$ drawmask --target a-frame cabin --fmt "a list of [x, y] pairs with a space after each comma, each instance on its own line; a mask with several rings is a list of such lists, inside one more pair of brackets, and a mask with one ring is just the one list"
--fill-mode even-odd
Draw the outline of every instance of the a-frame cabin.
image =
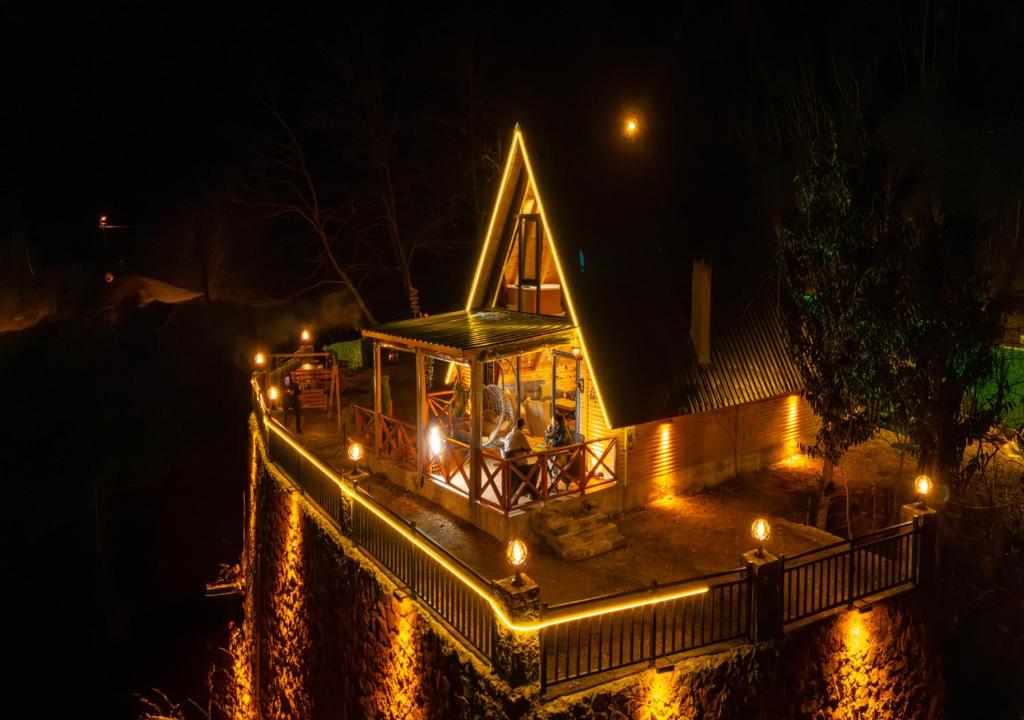
[[[784, 349], [773, 306], [758, 295], [738, 313], [717, 313], [712, 324], [710, 264], [697, 259], [682, 272], [645, 258], [628, 238], [611, 238], [601, 246], [594, 241], [601, 228], [587, 228], [587, 241], [568, 242], [551, 220], [560, 212], [545, 205], [544, 178], [537, 174], [523, 131], [516, 127], [464, 310], [393, 322], [362, 331], [374, 344], [375, 408], [356, 408], [356, 431], [374, 451], [376, 465], [394, 480], [432, 499], [503, 540], [515, 535], [533, 507], [584, 493], [608, 513], [638, 507], [663, 495], [714, 483], [796, 454], [800, 442], [812, 436], [816, 420], [799, 397], [800, 378]], [[383, 353], [409, 352], [415, 357], [415, 406], [399, 413], [386, 406]], [[662, 301], [657, 287], [630, 280], [614, 261], [587, 267], [583, 246], [608, 248], [620, 253], [622, 267], [640, 268], [650, 283], [690, 285], [689, 327], [679, 321], [682, 310]], [[513, 458], [502, 458], [501, 442], [521, 416], [533, 453]], [[550, 422], [563, 417], [570, 436], [555, 448], [544, 440]], [[559, 187], [564, 203], [574, 202], [572, 188]]]

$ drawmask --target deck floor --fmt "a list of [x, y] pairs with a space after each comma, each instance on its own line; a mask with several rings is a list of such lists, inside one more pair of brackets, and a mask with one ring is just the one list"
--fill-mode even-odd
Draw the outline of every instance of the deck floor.
[[[542, 587], [542, 599], [550, 604], [626, 590], [740, 567], [742, 553], [753, 548], [749, 527], [755, 516], [767, 516], [774, 528], [766, 548], [772, 553], [792, 555], [833, 542], [837, 538], [787, 520], [793, 481], [784, 468], [777, 468], [686, 497], [667, 497], [640, 510], [624, 513], [617, 518], [619, 529], [629, 542], [626, 547], [576, 564], [560, 560], [542, 548], [532, 547], [526, 573]], [[495, 579], [509, 575], [502, 544], [493, 537], [424, 498], [378, 477], [374, 477], [361, 484], [371, 495], [405, 519], [415, 520], [418, 528], [483, 575]], [[340, 471], [351, 469], [345, 454], [346, 444], [333, 419], [328, 421], [323, 410], [308, 410], [303, 413], [303, 433], [299, 438], [307, 447]], [[289, 429], [294, 431], [294, 423], [289, 417]]]

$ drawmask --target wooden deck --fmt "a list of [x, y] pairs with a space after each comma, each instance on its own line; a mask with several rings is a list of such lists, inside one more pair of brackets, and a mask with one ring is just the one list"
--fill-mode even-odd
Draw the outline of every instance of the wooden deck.
[[[532, 547], [526, 572], [541, 585], [544, 602], [557, 603], [649, 585], [653, 581], [664, 582], [739, 567], [741, 554], [753, 548], [749, 533], [751, 512], [741, 492], [729, 488], [689, 497], [665, 499], [642, 510], [625, 513], [617, 519], [620, 531], [628, 539], [628, 547], [576, 563], [564, 562], [540, 547]], [[485, 577], [498, 579], [509, 574], [502, 542], [423, 497], [375, 476], [360, 481], [363, 488], [394, 512], [416, 523], [417, 527]], [[339, 471], [348, 472], [353, 468], [346, 455], [347, 443], [323, 411], [313, 410], [303, 413], [303, 434], [296, 437], [308, 448]], [[767, 547], [768, 551], [792, 555], [824, 545], [836, 539], [773, 517], [774, 531]], [[290, 418], [288, 429], [294, 432], [294, 423]], [[280, 410], [273, 415], [282, 420]], [[346, 422], [343, 433], [352, 426]]]

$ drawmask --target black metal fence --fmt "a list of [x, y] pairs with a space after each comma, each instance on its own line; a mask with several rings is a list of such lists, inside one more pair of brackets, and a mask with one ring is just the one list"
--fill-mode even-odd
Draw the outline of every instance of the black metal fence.
[[788, 558], [783, 558], [782, 606], [784, 623], [794, 622], [916, 580], [915, 559], [919, 552], [914, 523], [908, 522]]
[[[751, 567], [747, 567], [543, 608], [539, 636], [541, 692], [549, 686], [728, 641], [750, 638], [752, 627], [754, 582]], [[344, 492], [335, 478], [340, 474], [303, 449], [287, 431], [267, 421], [263, 398], [254, 382], [254, 409], [269, 456], [346, 535], [485, 658], [493, 658], [497, 617], [490, 602], [492, 584], [419, 530], [352, 484]], [[918, 582], [921, 559], [928, 554], [922, 546], [920, 527], [913, 521], [787, 558], [781, 557], [780, 611], [776, 617], [777, 628], [903, 585]], [[342, 492], [354, 494], [351, 503], [344, 502]]]
[[[663, 585], [656, 585], [642, 591], [630, 591], [545, 608], [544, 619], [573, 618], [541, 629], [540, 642], [541, 667], [540, 674], [542, 691], [551, 685], [718, 643], [749, 636], [751, 585], [747, 569], [737, 569]], [[639, 606], [652, 593], [672, 596], [675, 589], [684, 594], [689, 588], [693, 593]], [[587, 616], [585, 611], [598, 605], [606, 607], [621, 603], [622, 609]]]
[[[333, 522], [337, 530], [363, 548], [371, 558], [398, 579], [410, 592], [435, 611], [440, 618], [486, 658], [492, 657], [495, 615], [489, 602], [474, 587], [490, 594], [490, 582], [471, 569], [418, 529], [357, 488], [353, 490], [360, 498], [351, 503], [351, 517], [345, 518], [341, 489], [333, 478], [320, 467], [320, 463], [298, 449], [281, 433], [268, 429], [264, 437], [269, 456]], [[262, 408], [257, 404], [257, 419], [264, 428]], [[420, 541], [429, 551], [413, 542], [410, 535]]]

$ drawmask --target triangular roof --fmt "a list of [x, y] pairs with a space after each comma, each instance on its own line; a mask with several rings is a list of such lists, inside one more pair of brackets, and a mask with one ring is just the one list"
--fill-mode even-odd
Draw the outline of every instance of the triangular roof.
[[516, 126], [467, 300], [467, 311], [493, 306], [499, 273], [510, 242], [507, 220], [521, 182], [533, 185], [546, 236], [552, 250], [571, 322], [578, 327], [579, 338], [608, 426], [619, 427], [721, 408], [796, 392], [801, 388], [800, 376], [785, 350], [782, 335], [768, 285], [735, 289], [717, 275], [713, 280], [711, 364], [699, 367], [688, 333], [691, 255], [683, 240], [680, 204], [674, 203], [671, 165], [649, 161], [644, 147], [607, 150], [593, 144], [595, 134], [556, 133], [531, 135], [529, 150], [524, 131]]

